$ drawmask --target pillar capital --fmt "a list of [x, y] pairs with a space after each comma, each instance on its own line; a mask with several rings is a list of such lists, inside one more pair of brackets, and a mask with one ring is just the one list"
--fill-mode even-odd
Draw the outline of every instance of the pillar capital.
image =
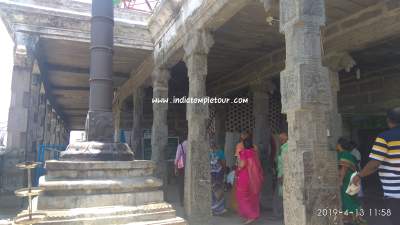
[[317, 26], [317, 27], [325, 25], [326, 18], [325, 13], [325, 0], [298, 0], [294, 2], [293, 0], [280, 0], [280, 31], [285, 34], [289, 28], [297, 25], [305, 27], [310, 26]]
[[171, 76], [170, 75], [170, 70], [164, 67], [156, 67], [153, 71], [152, 76], [151, 74], [153, 90], [154, 89], [163, 89], [168, 88], [168, 82]]
[[345, 69], [348, 73], [355, 65], [356, 67], [356, 62], [352, 56], [347, 52], [333, 52], [333, 53], [326, 55], [323, 59], [323, 64], [327, 67], [332, 71], [335, 72], [340, 72], [338, 71]]
[[21, 67], [30, 67], [33, 65], [35, 48], [38, 41], [38, 36], [36, 35], [29, 34], [25, 33], [17, 32], [15, 33], [14, 34], [14, 40], [15, 44], [14, 51], [14, 65]]
[[269, 80], [263, 79], [258, 79], [255, 81], [250, 83], [250, 88], [251, 92], [256, 93], [263, 93], [268, 94], [272, 93], [276, 90], [276, 86]]
[[184, 59], [184, 60], [187, 64], [187, 58], [191, 56], [196, 54], [201, 55], [206, 55], [208, 54], [210, 49], [213, 45], [214, 44], [214, 40], [210, 32], [204, 29], [199, 29], [201, 30], [196, 30], [188, 32], [185, 37], [184, 45], [183, 46], [185, 52]]
[[[185, 38], [184, 49], [185, 53], [184, 58], [188, 71], [189, 83], [189, 97], [202, 97], [206, 96], [206, 90], [205, 85], [208, 68], [207, 54], [214, 43], [214, 41], [210, 32], [204, 29], [189, 31]], [[187, 111], [187, 116], [192, 114]], [[189, 110], [194, 107], [188, 107], [188, 111]]]

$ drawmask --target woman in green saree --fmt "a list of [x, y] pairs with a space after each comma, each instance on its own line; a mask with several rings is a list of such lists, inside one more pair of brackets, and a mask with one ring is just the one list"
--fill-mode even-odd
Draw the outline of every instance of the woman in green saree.
[[355, 157], [351, 153], [352, 148], [351, 142], [344, 138], [340, 138], [338, 141], [337, 146], [339, 165], [339, 178], [341, 195], [342, 205], [342, 210], [344, 215], [343, 222], [351, 224], [355, 223], [356, 224], [363, 224], [364, 222], [357, 214], [360, 212], [361, 206], [358, 200], [357, 195], [350, 195], [346, 193], [347, 188], [351, 181], [351, 177], [354, 172], [356, 172], [357, 165], [357, 161]]

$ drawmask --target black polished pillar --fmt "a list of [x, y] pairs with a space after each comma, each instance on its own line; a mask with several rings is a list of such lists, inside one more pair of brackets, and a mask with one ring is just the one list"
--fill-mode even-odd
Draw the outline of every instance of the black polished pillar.
[[66, 151], [61, 154], [61, 160], [88, 161], [118, 161], [133, 160], [133, 154], [129, 146], [123, 143], [114, 143], [114, 135], [112, 107], [113, 95], [112, 66], [113, 48], [114, 9], [112, 0], [92, 0], [91, 38], [90, 55], [90, 77], [89, 82], [90, 86], [89, 109], [86, 120], [86, 132], [87, 142], [75, 143], [69, 145]]
[[90, 64], [90, 80], [89, 113], [88, 111], [86, 124], [87, 140], [90, 141], [113, 142], [114, 134], [112, 118], [112, 102], [113, 92], [112, 69], [113, 43], [113, 31], [114, 23], [113, 4], [112, 0], [92, 0], [92, 7], [91, 32], [91, 40], [90, 55], [91, 59]]

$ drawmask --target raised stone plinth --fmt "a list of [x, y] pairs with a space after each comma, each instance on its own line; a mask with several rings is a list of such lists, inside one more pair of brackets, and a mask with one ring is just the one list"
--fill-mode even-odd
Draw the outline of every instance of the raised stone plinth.
[[134, 156], [133, 152], [127, 144], [123, 143], [105, 143], [92, 141], [90, 142], [78, 142], [70, 144], [65, 151], [61, 153], [61, 160], [66, 161], [72, 160], [75, 161], [128, 161], [133, 160]]
[[90, 225], [115, 224], [128, 224], [156, 225], [166, 224], [183, 225], [187, 223], [181, 218], [176, 217], [175, 211], [172, 206], [164, 202], [161, 180], [152, 176], [155, 167], [155, 163], [151, 161], [47, 161], [46, 166], [48, 173], [40, 179], [39, 186], [45, 190], [42, 195], [37, 198], [37, 210], [45, 212], [49, 217], [42, 224]]

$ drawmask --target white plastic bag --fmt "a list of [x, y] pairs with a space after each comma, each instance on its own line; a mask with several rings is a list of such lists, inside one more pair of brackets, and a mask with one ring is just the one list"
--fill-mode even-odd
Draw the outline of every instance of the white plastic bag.
[[233, 170], [228, 174], [226, 180], [227, 178], [227, 183], [228, 183], [232, 185], [234, 184], [235, 176], [235, 171]]
[[357, 175], [357, 172], [354, 172], [351, 177], [350, 179], [350, 183], [347, 188], [346, 191], [346, 193], [353, 196], [354, 195], [358, 194], [360, 191], [361, 187], [360, 185], [356, 185], [352, 183], [353, 178]]

